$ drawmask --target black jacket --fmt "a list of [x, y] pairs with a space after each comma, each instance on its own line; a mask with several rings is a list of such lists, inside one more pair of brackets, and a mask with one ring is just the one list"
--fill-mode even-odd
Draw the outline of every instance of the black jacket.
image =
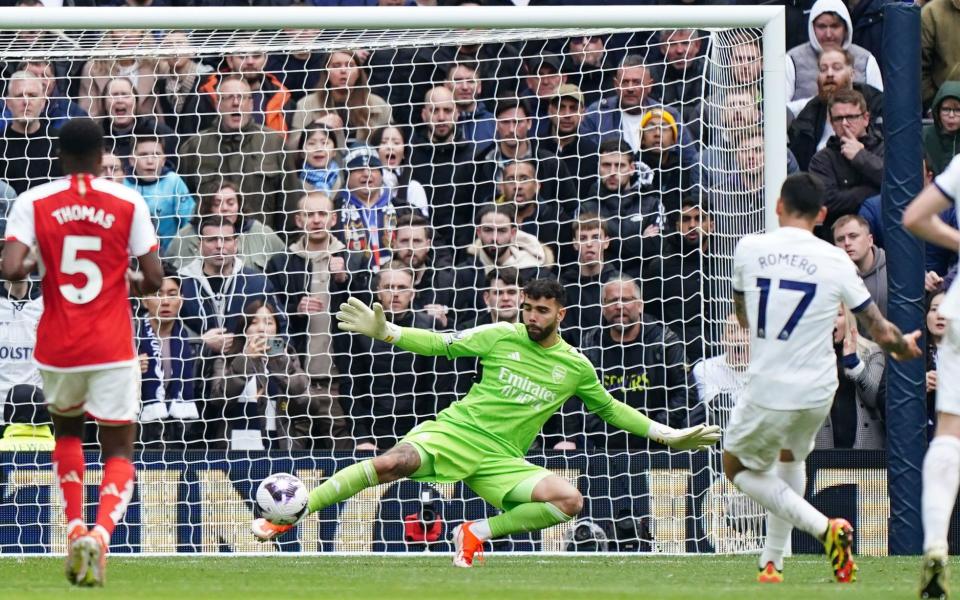
[[599, 184], [592, 189], [588, 200], [581, 203], [579, 213], [596, 212], [606, 223], [611, 243], [606, 255], [622, 263], [624, 269], [635, 273], [640, 269], [640, 265], [643, 260], [660, 254], [660, 234], [643, 239], [642, 234], [647, 227], [654, 224], [662, 226], [663, 217], [659, 191], [649, 187], [644, 188], [634, 187], [624, 193], [611, 192]]
[[584, 277], [581, 272], [579, 264], [573, 264], [563, 268], [560, 274], [560, 280], [566, 291], [567, 300], [566, 305], [566, 315], [561, 325], [563, 337], [573, 346], [579, 347], [584, 331], [600, 326], [602, 322], [601, 293], [603, 284], [619, 272], [612, 264], [608, 263], [603, 265], [601, 272], [596, 276]]
[[[712, 299], [709, 288], [704, 288], [712, 279], [703, 275], [702, 267], [710, 273], [711, 263], [698, 246], [690, 244], [678, 232], [665, 237], [662, 256], [647, 261], [643, 270], [643, 283], [644, 311], [652, 318], [667, 325], [684, 343], [686, 358], [691, 365], [703, 357], [704, 333], [708, 328], [706, 319], [709, 319]], [[703, 307], [707, 308], [707, 314], [703, 314]]]
[[0, 134], [0, 178], [6, 181], [19, 195], [30, 188], [50, 181], [60, 176], [60, 163], [56, 160], [57, 152], [55, 142], [58, 132], [49, 127], [46, 121], [42, 121], [41, 126], [35, 133], [26, 135], [15, 131], [9, 123]]
[[[301, 255], [291, 252], [274, 256], [265, 267], [264, 272], [272, 287], [280, 308], [288, 317], [288, 333], [290, 342], [298, 354], [306, 355], [308, 347], [308, 333], [309, 317], [299, 312], [298, 307], [302, 298], [310, 292], [312, 269]], [[331, 277], [330, 282], [330, 308], [334, 309], [349, 298], [351, 290], [362, 291], [368, 290], [368, 273], [364, 268], [362, 255], [345, 251], [339, 254], [345, 259], [348, 280], [341, 284]], [[341, 335], [331, 320], [334, 345]]]
[[[824, 131], [828, 114], [826, 102], [817, 97], [810, 100], [793, 121], [788, 130], [789, 148], [793, 153], [798, 163], [800, 170], [807, 171]], [[869, 125], [878, 131], [882, 122], [883, 100], [883, 93], [867, 84], [853, 83], [853, 89], [860, 92], [864, 95], [871, 118]]]
[[411, 178], [421, 183], [428, 197], [436, 251], [452, 256], [453, 245], [457, 229], [466, 229], [466, 236], [471, 237], [473, 229], [473, 208], [470, 204], [470, 192], [465, 189], [470, 181], [471, 165], [474, 156], [474, 145], [471, 141], [463, 140], [458, 132], [450, 142], [438, 143], [431, 140], [425, 128], [421, 127], [414, 132], [410, 142], [411, 151], [409, 161]]
[[[380, 450], [392, 447], [398, 439], [423, 420], [432, 418], [452, 401], [453, 381], [449, 380], [450, 369], [445, 358], [424, 356], [405, 351], [390, 343], [355, 334], [350, 336], [347, 370], [350, 376], [343, 379], [340, 389], [340, 402], [352, 420], [352, 437], [359, 443], [373, 441]], [[399, 326], [434, 329], [434, 321], [424, 313], [408, 312], [393, 322]]]
[[867, 134], [859, 140], [865, 147], [854, 156], [853, 160], [846, 159], [841, 152], [842, 141], [835, 135], [830, 138], [825, 148], [816, 153], [810, 162], [809, 171], [819, 176], [825, 187], [825, 202], [828, 212], [821, 231], [829, 232], [832, 225], [840, 216], [851, 214], [857, 214], [861, 205], [865, 199], [880, 193], [883, 177], [884, 145], [883, 140], [876, 134], [868, 130]]
[[[644, 316], [639, 337], [632, 342], [624, 344], [613, 340], [607, 328], [599, 326], [584, 333], [581, 351], [596, 366], [601, 383], [615, 398], [639, 410], [654, 420], [678, 428], [705, 422], [705, 410], [698, 400], [685, 366], [683, 347], [676, 335], [662, 325]], [[644, 449], [648, 447], [648, 440], [613, 428], [591, 413], [586, 416], [587, 442], [600, 449]]]

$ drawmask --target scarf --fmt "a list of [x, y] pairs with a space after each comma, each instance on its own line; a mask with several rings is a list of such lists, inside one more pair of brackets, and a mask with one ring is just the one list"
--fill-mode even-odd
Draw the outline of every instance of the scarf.
[[371, 259], [371, 268], [375, 271], [379, 270], [379, 266], [390, 256], [381, 256], [390, 250], [381, 248], [381, 236], [384, 231], [393, 229], [396, 221], [396, 212], [391, 202], [391, 191], [388, 187], [384, 189], [380, 197], [372, 206], [367, 206], [363, 201], [351, 194], [348, 197], [344, 207], [344, 224], [347, 231], [348, 249], [353, 250], [367, 250]]
[[330, 192], [334, 190], [340, 175], [340, 170], [339, 165], [335, 162], [331, 160], [330, 168], [324, 169], [313, 168], [305, 164], [300, 173], [301, 180], [318, 190]]

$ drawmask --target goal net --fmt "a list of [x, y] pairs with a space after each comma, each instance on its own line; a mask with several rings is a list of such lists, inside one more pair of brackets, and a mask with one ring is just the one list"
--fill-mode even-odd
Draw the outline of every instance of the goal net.
[[[745, 337], [730, 319], [730, 264], [736, 240], [766, 226], [763, 38], [759, 27], [718, 28], [689, 18], [669, 28], [468, 28], [217, 29], [218, 15], [234, 24], [237, 14], [212, 12], [191, 26], [124, 28], [131, 8], [115, 26], [0, 31], [3, 95], [0, 176], [5, 214], [17, 194], [61, 175], [55, 155], [57, 131], [69, 118], [88, 115], [102, 124], [106, 142], [102, 175], [141, 192], [151, 209], [168, 275], [158, 295], [132, 300], [143, 378], [136, 458], [138, 481], [133, 501], [113, 540], [114, 552], [443, 551], [458, 521], [496, 514], [496, 509], [464, 484], [387, 483], [321, 512], [275, 544], [257, 545], [249, 533], [255, 487], [269, 472], [294, 472], [311, 488], [339, 468], [390, 448], [412, 428], [463, 396], [483, 369], [475, 360], [422, 357], [336, 330], [332, 314], [349, 295], [382, 303], [395, 323], [454, 333], [493, 322], [518, 320], [519, 289], [533, 277], [560, 278], [569, 299], [561, 333], [593, 362], [604, 386], [617, 398], [672, 426], [725, 422], [746, 369]], [[755, 550], [762, 537], [762, 514], [723, 480], [718, 453], [675, 453], [608, 427], [574, 398], [546, 425], [527, 457], [567, 478], [583, 492], [586, 506], [576, 522], [494, 543], [496, 550], [664, 552], [729, 552]], [[30, 443], [10, 436], [0, 451], [0, 553], [62, 553], [65, 523], [50, 465], [38, 379], [29, 362], [40, 294], [37, 278], [26, 291], [5, 286], [8, 305], [35, 307], [0, 323], [0, 393], [7, 428], [26, 428]], [[552, 393], [513, 373], [501, 373], [505, 397], [521, 402], [551, 402]], [[96, 503], [99, 457], [92, 425], [88, 435], [87, 503]]]

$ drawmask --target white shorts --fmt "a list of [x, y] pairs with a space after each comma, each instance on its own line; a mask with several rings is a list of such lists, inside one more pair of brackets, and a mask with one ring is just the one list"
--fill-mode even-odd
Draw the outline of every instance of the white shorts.
[[948, 324], [944, 337], [937, 350], [937, 372], [936, 405], [937, 411], [960, 416], [960, 320], [952, 320]]
[[790, 450], [796, 461], [804, 460], [814, 448], [816, 437], [831, 409], [831, 404], [815, 408], [798, 410], [774, 410], [754, 405], [742, 397], [732, 411], [724, 439], [724, 449], [737, 457], [744, 466], [752, 470], [764, 471], [772, 468], [778, 459], [781, 449]]
[[72, 417], [86, 414], [101, 423], [118, 425], [135, 422], [140, 406], [140, 370], [138, 361], [125, 366], [98, 370], [67, 372], [39, 369], [43, 382], [43, 387], [49, 412], [59, 416]]

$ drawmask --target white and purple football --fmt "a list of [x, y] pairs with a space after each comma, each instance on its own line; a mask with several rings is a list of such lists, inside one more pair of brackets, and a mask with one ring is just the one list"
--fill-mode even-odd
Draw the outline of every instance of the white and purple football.
[[288, 525], [296, 523], [308, 503], [308, 492], [300, 479], [293, 475], [285, 473], [277, 473], [269, 476], [263, 480], [257, 490], [255, 499], [263, 517], [272, 523], [279, 525]]

